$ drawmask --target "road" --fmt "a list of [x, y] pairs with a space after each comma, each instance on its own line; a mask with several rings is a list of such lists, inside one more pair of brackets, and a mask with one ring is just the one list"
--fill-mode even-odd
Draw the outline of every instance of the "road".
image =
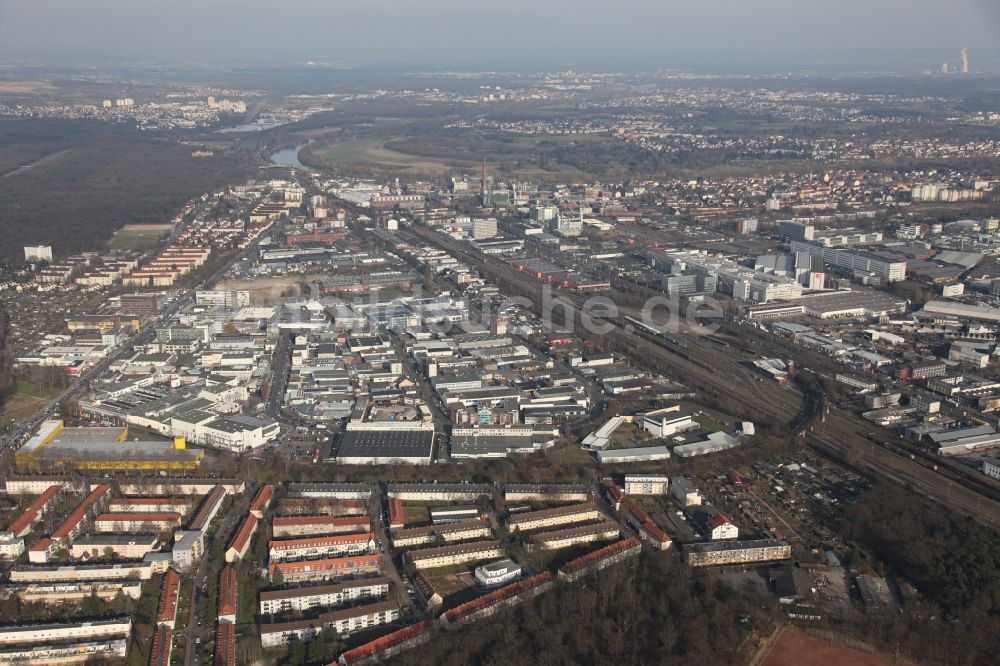
[[410, 586], [400, 575], [392, 559], [391, 553], [388, 547], [390, 542], [383, 518], [383, 509], [386, 505], [383, 484], [377, 482], [369, 504], [369, 512], [381, 555], [383, 575], [392, 582], [392, 587], [396, 592], [397, 602], [401, 605], [414, 605], [414, 600], [410, 598], [406, 591]]
[[270, 417], [278, 420], [281, 416], [281, 407], [289, 374], [291, 355], [291, 333], [283, 332], [279, 335], [273, 356], [273, 365], [271, 381], [265, 411]]
[[444, 431], [450, 421], [441, 403], [440, 398], [430, 385], [429, 381], [419, 369], [411, 356], [407, 354], [404, 346], [398, 334], [390, 329], [389, 333], [390, 341], [398, 358], [402, 359], [405, 369], [405, 374], [416, 381], [421, 398], [428, 406], [432, 413], [435, 427], [435, 451], [433, 456], [436, 461], [444, 462], [448, 460], [449, 453], [446, 449], [442, 451], [439, 447], [441, 442], [445, 441]]
[[[207, 552], [201, 559], [197, 568], [191, 575], [192, 592], [191, 597], [190, 619], [182, 634], [186, 639], [186, 646], [184, 662], [186, 666], [191, 666], [197, 663], [196, 656], [199, 646], [199, 641], [206, 641], [214, 631], [215, 627], [214, 618], [201, 618], [202, 626], [197, 615], [197, 605], [199, 598], [207, 594], [210, 585], [218, 585], [218, 580], [209, 580], [207, 575], [209, 568], [209, 556]], [[227, 543], [237, 526], [239, 516], [229, 511], [212, 535], [206, 535], [206, 540], [221, 540]]]

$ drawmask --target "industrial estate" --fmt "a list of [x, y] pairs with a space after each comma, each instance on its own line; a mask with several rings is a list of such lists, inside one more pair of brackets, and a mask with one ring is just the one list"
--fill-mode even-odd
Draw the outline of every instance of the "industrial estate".
[[[256, 664], [491, 663], [499, 641], [517, 645], [516, 632], [592, 651], [594, 663], [672, 663], [717, 643], [700, 663], [987, 663], [996, 621], [1000, 490], [1000, 174], [996, 167], [1000, 121], [993, 79], [970, 70], [967, 50], [960, 64], [919, 74], [927, 93], [872, 93], [882, 82], [708, 81], [689, 74], [443, 73], [401, 85], [320, 94], [171, 84], [78, 88], [65, 101], [0, 97], [0, 122], [78, 122], [180, 149], [181, 170], [228, 159], [225, 182], [185, 194], [164, 219], [131, 221], [81, 241], [0, 218], [5, 245], [0, 285], [3, 420], [0, 424], [0, 664]], [[968, 658], [932, 648], [961, 640]]]

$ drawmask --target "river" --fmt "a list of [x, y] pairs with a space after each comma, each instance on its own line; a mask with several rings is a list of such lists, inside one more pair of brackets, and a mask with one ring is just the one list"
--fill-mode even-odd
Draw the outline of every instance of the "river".
[[301, 163], [298, 157], [299, 151], [314, 141], [311, 140], [306, 143], [298, 145], [292, 148], [288, 148], [280, 150], [272, 154], [270, 159], [273, 164], [300, 169], [309, 170], [306, 166]]

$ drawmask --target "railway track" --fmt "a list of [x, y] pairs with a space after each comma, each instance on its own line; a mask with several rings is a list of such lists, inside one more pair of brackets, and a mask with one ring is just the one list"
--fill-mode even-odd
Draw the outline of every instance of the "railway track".
[[[988, 484], [977, 482], [953, 467], [954, 463], [943, 464], [938, 458], [936, 470], [923, 455], [918, 461], [917, 453], [877, 446], [861, 434], [858, 421], [831, 410], [824, 415], [822, 424], [800, 428], [791, 434], [822, 454], [830, 455], [863, 472], [916, 488], [926, 497], [990, 525], [1000, 506], [1000, 492]], [[718, 342], [709, 341], [713, 347], [684, 348], [649, 331], [638, 330], [623, 317], [603, 317], [612, 327], [609, 336], [631, 351], [628, 355], [641, 365], [655, 359], [672, 372], [694, 378], [692, 388], [716, 395], [729, 395], [741, 388], [740, 379], [753, 382], [746, 369], [723, 352]], [[516, 294], [525, 297], [537, 306], [542, 300], [544, 284], [513, 270], [504, 262], [482, 255], [429, 229], [415, 226], [410, 229], [424, 241], [447, 251], [477, 269], [494, 283], [511, 285]], [[754, 390], [744, 390], [740, 398], [751, 412], [759, 415], [758, 422], [786, 428], [801, 414], [802, 407], [795, 409]], [[583, 311], [590, 296], [559, 292], [578, 310]], [[694, 355], [695, 350], [703, 352], [704, 357]]]

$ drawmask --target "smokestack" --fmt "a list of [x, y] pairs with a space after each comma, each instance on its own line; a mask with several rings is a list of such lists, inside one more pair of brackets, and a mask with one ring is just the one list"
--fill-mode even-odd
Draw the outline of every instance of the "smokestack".
[[962, 56], [962, 74], [969, 74], [969, 66], [968, 51], [967, 47], [963, 47], [961, 54]]
[[486, 206], [488, 202], [487, 189], [488, 185], [487, 176], [487, 163], [485, 155], [483, 159], [483, 164], [481, 180], [481, 189], [482, 205]]

